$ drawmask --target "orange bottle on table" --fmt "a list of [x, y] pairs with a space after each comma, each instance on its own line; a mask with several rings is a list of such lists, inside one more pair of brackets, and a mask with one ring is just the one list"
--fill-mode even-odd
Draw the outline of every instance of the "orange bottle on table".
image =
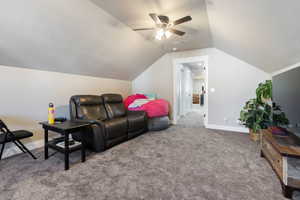
[[55, 111], [54, 104], [53, 103], [49, 103], [48, 114], [48, 123], [50, 124], [54, 124], [55, 122]]

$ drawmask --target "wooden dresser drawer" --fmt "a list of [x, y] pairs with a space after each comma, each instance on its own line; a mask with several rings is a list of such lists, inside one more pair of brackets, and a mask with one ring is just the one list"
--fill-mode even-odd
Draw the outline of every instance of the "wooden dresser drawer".
[[272, 145], [266, 140], [263, 137], [262, 144], [262, 150], [266, 158], [270, 163], [273, 168], [279, 177], [283, 180], [283, 158], [279, 152], [274, 149]]
[[278, 176], [281, 181], [284, 196], [288, 198], [292, 198], [292, 194], [296, 189], [300, 189], [300, 142], [299, 137], [290, 132], [286, 132], [285, 136], [274, 135], [271, 129], [266, 129], [261, 131], [262, 136], [261, 143], [261, 152], [262, 154], [272, 167], [275, 172]]

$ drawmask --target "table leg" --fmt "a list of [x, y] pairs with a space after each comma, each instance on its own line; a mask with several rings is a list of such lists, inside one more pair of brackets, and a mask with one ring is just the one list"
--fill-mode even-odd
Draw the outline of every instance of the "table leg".
[[81, 131], [81, 135], [80, 133], [81, 137], [81, 161], [84, 162], [85, 162], [86, 158], [85, 146], [85, 142], [83, 134], [84, 134], [84, 131]]
[[65, 170], [68, 170], [69, 168], [69, 134], [68, 132], [64, 134], [65, 138], [64, 137], [65, 141]]
[[48, 154], [48, 129], [44, 129], [44, 154], [45, 160], [48, 159], [49, 155]]
[[282, 192], [284, 196], [284, 197], [288, 198], [292, 198], [293, 191], [294, 189], [288, 186], [285, 186], [282, 182]]

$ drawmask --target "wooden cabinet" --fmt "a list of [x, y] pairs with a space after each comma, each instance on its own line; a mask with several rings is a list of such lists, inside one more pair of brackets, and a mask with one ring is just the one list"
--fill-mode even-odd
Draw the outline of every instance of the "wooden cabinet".
[[281, 180], [283, 180], [283, 161], [284, 159], [282, 155], [276, 150], [274, 148], [268, 141], [263, 139], [262, 142], [261, 150], [263, 153], [263, 154], [270, 163], [270, 164], [274, 170]]
[[282, 183], [283, 193], [285, 197], [291, 197], [293, 191], [300, 188], [300, 140], [294, 134], [290, 133], [286, 136], [275, 136], [268, 130], [262, 130], [261, 149], [261, 156], [265, 157], [270, 164], [273, 169]]

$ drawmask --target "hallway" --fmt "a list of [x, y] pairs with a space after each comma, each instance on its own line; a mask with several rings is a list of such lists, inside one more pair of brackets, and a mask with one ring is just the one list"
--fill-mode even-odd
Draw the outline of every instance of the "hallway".
[[204, 121], [203, 112], [195, 110], [192, 111], [188, 113], [183, 117], [181, 117], [178, 121], [177, 125], [181, 127], [192, 128], [204, 128]]

